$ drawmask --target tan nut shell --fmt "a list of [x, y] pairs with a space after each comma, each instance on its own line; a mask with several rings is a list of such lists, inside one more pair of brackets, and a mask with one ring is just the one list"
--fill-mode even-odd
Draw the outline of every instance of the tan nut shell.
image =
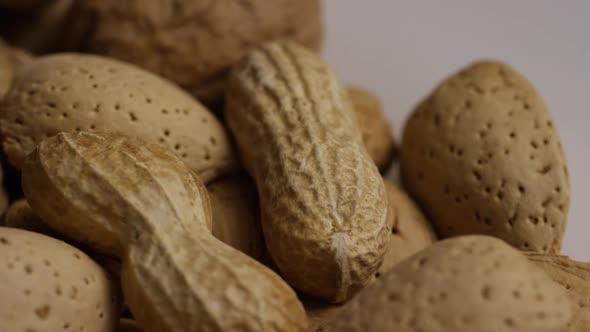
[[123, 262], [121, 277], [125, 298], [135, 317], [146, 332], [222, 331], [304, 331], [307, 327], [304, 311], [294, 292], [274, 273], [250, 258], [213, 237], [207, 227], [206, 189], [179, 159], [159, 146], [118, 135], [103, 135], [82, 132], [77, 134], [61, 134], [43, 141], [28, 157], [23, 168], [23, 189], [30, 204], [51, 227], [95, 248], [101, 252], [116, 254]]
[[27, 62], [31, 61], [31, 55], [24, 51], [10, 46], [0, 39], [0, 100], [10, 87], [16, 71]]
[[13, 85], [0, 106], [0, 129], [3, 136], [3, 145], [10, 162], [19, 169], [22, 165], [23, 159], [43, 139], [61, 132], [85, 131], [114, 132], [138, 137], [150, 143], [159, 143], [172, 151], [205, 181], [209, 181], [234, 168], [236, 164], [226, 132], [219, 121], [205, 108], [195, 100], [169, 82], [134, 66], [110, 59], [96, 56], [69, 54], [62, 54], [40, 58], [18, 72]]
[[226, 98], [225, 117], [236, 140], [245, 168], [255, 180], [260, 197], [263, 230], [269, 252], [285, 279], [294, 287], [305, 293], [334, 302], [340, 302], [348, 298], [365, 284], [380, 265], [386, 249], [390, 229], [387, 223], [387, 203], [383, 180], [363, 145], [350, 102], [344, 90], [328, 68], [317, 55], [294, 44], [278, 42], [267, 44], [249, 53], [235, 68], [230, 80]]
[[347, 91], [353, 106], [361, 132], [364, 144], [369, 154], [381, 172], [385, 172], [392, 163], [395, 152], [395, 145], [391, 129], [384, 113], [378, 97], [363, 89], [355, 87], [347, 87]]
[[517, 330], [521, 332], [554, 332], [565, 328], [572, 315], [573, 308], [564, 289], [540, 269], [533, 265], [518, 251], [497, 238], [487, 236], [474, 235], [458, 237], [439, 242], [402, 262], [349, 302], [326, 326], [326, 331], [346, 332], [350, 331], [443, 332], [497, 332]]
[[45, 225], [36, 213], [32, 209], [25, 199], [20, 199], [13, 202], [6, 211], [4, 218], [4, 225], [8, 227], [18, 228], [47, 235], [52, 233], [51, 229]]
[[105, 272], [83, 252], [61, 241], [40, 234], [18, 229], [0, 227], [0, 310], [0, 331], [62, 331], [109, 332], [113, 331], [117, 318], [117, 307], [113, 304], [115, 300], [115, 290]]
[[[375, 274], [374, 282], [380, 277], [396, 266], [399, 262], [433, 244], [437, 239], [429, 222], [410, 197], [400, 188], [389, 180], [385, 180], [385, 185], [388, 196], [389, 208], [388, 218], [391, 218], [392, 230], [390, 237], [390, 242], [383, 261], [379, 269]], [[343, 307], [340, 305], [328, 304], [309, 300], [304, 302], [305, 309], [310, 323], [311, 331], [323, 331], [325, 323]]]
[[220, 240], [238, 250], [259, 261], [263, 259], [266, 252], [260, 221], [258, 207], [258, 199], [256, 189], [250, 178], [244, 175], [219, 180], [207, 186], [211, 204], [213, 229], [213, 235]]
[[566, 163], [557, 130], [541, 98], [527, 80], [507, 65], [493, 62], [479, 62], [448, 78], [413, 112], [405, 127], [401, 155], [403, 182], [424, 206], [440, 234], [445, 237], [473, 233], [488, 234], [501, 238], [520, 249], [547, 252], [559, 252], [569, 206], [569, 184]]
[[389, 207], [389, 213], [388, 218], [394, 219], [390, 222], [392, 226], [390, 240], [384, 259], [377, 273], [382, 275], [397, 265], [398, 263], [433, 244], [437, 238], [430, 223], [416, 204], [402, 189], [392, 182], [385, 180], [385, 185], [388, 197]]
[[247, 0], [243, 1], [225, 0], [206, 1], [198, 0], [151, 0], [147, 3], [143, 0], [100, 0], [78, 0], [69, 20], [70, 25], [64, 33], [64, 44], [67, 49], [102, 54], [121, 59], [139, 65], [173, 81], [194, 94], [201, 100], [210, 101], [222, 98], [227, 74], [231, 66], [241, 58], [247, 51], [261, 43], [277, 39], [291, 39], [313, 49], [318, 49], [322, 39], [322, 30], [319, 0]]
[[555, 281], [564, 287], [568, 292], [569, 297], [576, 306], [576, 310], [574, 315], [574, 319], [570, 324], [568, 332], [581, 331], [590, 331], [590, 263], [584, 263], [575, 261], [566, 256], [555, 255], [551, 254], [530, 253], [526, 253], [527, 258], [536, 265], [543, 270]]

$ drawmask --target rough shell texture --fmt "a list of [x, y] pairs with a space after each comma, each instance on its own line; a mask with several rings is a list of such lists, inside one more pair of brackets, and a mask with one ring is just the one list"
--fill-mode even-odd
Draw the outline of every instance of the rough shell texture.
[[366, 283], [381, 263], [388, 241], [390, 229], [387, 223], [387, 202], [383, 180], [363, 145], [351, 105], [346, 93], [331, 72], [318, 56], [294, 44], [277, 42], [267, 44], [251, 52], [236, 66], [229, 83], [226, 99], [225, 117], [236, 140], [245, 168], [255, 180], [259, 194], [264, 235], [269, 252], [285, 279], [294, 287], [305, 293], [334, 302], [344, 301]]
[[158, 146], [117, 135], [100, 135], [82, 132], [77, 134], [61, 134], [43, 141], [26, 160], [23, 170], [23, 188], [30, 204], [53, 229], [60, 231], [102, 252], [114, 254], [123, 261], [121, 276], [125, 298], [135, 317], [146, 332], [223, 331], [304, 331], [306, 327], [305, 313], [294, 292], [272, 271], [213, 237], [207, 226], [209, 215], [206, 189], [175, 156]]
[[24, 158], [41, 140], [61, 132], [86, 131], [115, 132], [138, 137], [150, 143], [159, 143], [172, 151], [205, 181], [209, 181], [234, 168], [236, 164], [226, 132], [218, 120], [198, 102], [169, 82], [131, 65], [114, 60], [90, 55], [63, 54], [40, 58], [18, 72], [13, 85], [0, 106], [0, 127], [5, 151], [11, 163], [20, 169]]
[[113, 331], [117, 318], [116, 294], [106, 273], [93, 261], [81, 251], [61, 241], [37, 233], [11, 228], [0, 227], [0, 299], [0, 331], [68, 331], [109, 332]]
[[[374, 281], [396, 266], [399, 262], [429, 246], [436, 241], [436, 236], [429, 222], [410, 197], [400, 188], [392, 182], [385, 180], [385, 185], [388, 196], [389, 206], [389, 212], [388, 216], [391, 220], [392, 228], [389, 245], [382, 264], [379, 269], [375, 274]], [[307, 300], [304, 304], [310, 325], [312, 331], [323, 331], [325, 325], [339, 310], [343, 306]]]
[[387, 119], [382, 110], [381, 104], [378, 98], [369, 92], [363, 89], [355, 87], [348, 87], [347, 91], [355, 111], [364, 144], [369, 154], [382, 173], [386, 171], [392, 163], [395, 152], [395, 146], [393, 136]]
[[244, 175], [219, 180], [207, 186], [211, 203], [213, 230], [213, 235], [225, 243], [259, 261], [262, 261], [265, 257], [266, 250], [261, 228], [258, 207], [258, 199], [256, 189], [250, 178]]
[[577, 310], [575, 311], [574, 318], [569, 327], [568, 332], [579, 331], [590, 331], [590, 263], [584, 263], [575, 261], [565, 256], [535, 253], [526, 253], [528, 259], [543, 270], [555, 281], [564, 287], [568, 292], [569, 297], [576, 306]]
[[33, 210], [25, 199], [20, 199], [11, 203], [4, 216], [4, 225], [8, 227], [18, 228], [48, 235], [52, 234], [51, 229], [45, 225], [38, 215]]
[[116, 0], [79, 0], [68, 20], [70, 24], [64, 34], [64, 45], [66, 49], [103, 54], [137, 64], [173, 81], [190, 91], [202, 100], [211, 101], [222, 97], [228, 70], [245, 53], [262, 42], [278, 39], [291, 39], [311, 48], [318, 49], [321, 42], [322, 32], [319, 0], [247, 0], [243, 1], [225, 0], [206, 1], [200, 0], [153, 0], [148, 3], [143, 0], [120, 1]]
[[329, 323], [325, 330], [344, 332], [350, 331], [443, 332], [499, 332], [504, 331], [535, 332], [555, 332], [565, 328], [572, 315], [573, 306], [568, 299], [566, 291], [541, 270], [533, 265], [519, 252], [501, 240], [490, 236], [470, 235], [441, 241], [402, 262], [348, 303]]
[[496, 236], [523, 250], [550, 252], [559, 252], [569, 206], [569, 183], [566, 162], [555, 126], [541, 98], [527, 80], [507, 65], [491, 62], [480, 62], [463, 70], [444, 81], [413, 113], [405, 126], [401, 156], [403, 182], [424, 206], [441, 235], [447, 237], [461, 234], [480, 233]]
[[57, 0], [43, 1], [43, 5], [29, 11], [16, 11], [0, 10], [0, 33], [12, 44], [38, 54], [46, 53], [51, 51], [55, 51], [56, 43], [60, 36], [63, 32], [66, 15], [74, 0]]
[[31, 56], [26, 52], [10, 46], [0, 39], [0, 99], [8, 91], [17, 70], [26, 63], [31, 60]]

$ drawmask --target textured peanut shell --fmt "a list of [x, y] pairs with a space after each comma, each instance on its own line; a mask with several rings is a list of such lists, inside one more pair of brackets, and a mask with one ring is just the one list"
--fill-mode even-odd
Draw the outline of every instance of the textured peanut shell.
[[258, 199], [256, 189], [251, 180], [246, 175], [241, 175], [220, 180], [207, 186], [207, 190], [210, 198], [212, 214], [213, 234], [218, 239], [251, 257], [259, 261], [263, 260], [266, 254], [265, 243], [263, 238], [258, 209]]
[[4, 216], [4, 225], [8, 227], [17, 228], [48, 235], [52, 233], [51, 229], [45, 225], [38, 215], [33, 210], [25, 199], [20, 199], [11, 203]]
[[0, 39], [0, 100], [10, 87], [16, 71], [27, 62], [31, 61], [31, 56], [25, 51], [12, 47]]
[[385, 172], [392, 163], [395, 151], [395, 145], [392, 133], [378, 97], [363, 89], [355, 87], [347, 87], [347, 92], [353, 105], [364, 144], [369, 154], [381, 172]]
[[[389, 243], [383, 262], [375, 275], [374, 281], [396, 266], [400, 262], [416, 253], [433, 244], [437, 239], [429, 222], [410, 197], [400, 188], [389, 180], [385, 180], [385, 187], [387, 192], [389, 205], [389, 212], [388, 217], [392, 226]], [[323, 331], [325, 323], [343, 307], [340, 305], [328, 304], [309, 300], [304, 302], [305, 309], [310, 323], [311, 331]]]
[[61, 241], [40, 234], [13, 228], [0, 227], [0, 313], [0, 331], [65, 331], [110, 332], [114, 330], [117, 319], [116, 292], [107, 275], [97, 264], [81, 251]]
[[362, 143], [361, 137], [348, 96], [329, 69], [316, 54], [287, 41], [267, 44], [251, 52], [240, 61], [231, 76], [226, 97], [225, 118], [236, 140], [244, 166], [255, 180], [260, 198], [263, 231], [269, 252], [284, 278], [294, 287], [305, 293], [333, 302], [340, 302], [350, 297], [367, 282], [380, 265], [387, 246], [390, 227], [387, 223], [387, 200], [383, 181]]
[[203, 106], [171, 83], [139, 68], [111, 59], [91, 55], [59, 54], [40, 58], [19, 71], [10, 90], [0, 105], [0, 130], [3, 137], [3, 146], [11, 164], [20, 169], [24, 158], [41, 140], [61, 132], [87, 131], [94, 132], [114, 132], [134, 136], [151, 143], [160, 144], [173, 152], [205, 181], [210, 181], [234, 168], [236, 163], [226, 132], [219, 121]]
[[101, 135], [82, 132], [77, 134], [61, 134], [45, 140], [28, 156], [23, 169], [23, 187], [29, 203], [52, 228], [93, 247], [97, 251], [119, 257], [122, 261], [121, 279], [125, 298], [134, 316], [146, 332], [217, 331], [304, 331], [306, 327], [305, 313], [294, 292], [274, 273], [245, 255], [214, 238], [207, 227], [208, 212], [205, 206], [208, 199], [204, 185], [194, 178], [186, 166], [176, 157], [158, 146], [117, 135]]
[[78, 0], [68, 20], [69, 25], [63, 35], [63, 48], [106, 55], [139, 65], [173, 81], [194, 94], [201, 100], [208, 102], [222, 98], [229, 69], [243, 55], [252, 48], [263, 42], [278, 39], [290, 39], [317, 50], [322, 40], [322, 30], [319, 0], [247, 0], [243, 1], [225, 0], [206, 1], [198, 0], [152, 0], [148, 2], [141, 0], [104, 0], [100, 1]]
[[523, 250], [543, 252], [559, 252], [569, 209], [569, 181], [565, 158], [555, 126], [541, 98], [527, 80], [507, 65], [493, 62], [480, 62], [462, 70], [441, 83], [429, 97], [424, 100], [412, 114], [405, 126], [401, 156], [401, 167], [404, 184], [423, 205], [441, 235], [445, 237], [463, 234], [477, 233], [496, 236]]
[[548, 254], [532, 253], [526, 253], [527, 258], [536, 265], [547, 273], [553, 280], [561, 285], [566, 289], [571, 300], [576, 306], [576, 310], [574, 314], [574, 318], [566, 331], [570, 332], [579, 331], [590, 331], [590, 263], [584, 263], [575, 261], [566, 256]]
[[325, 331], [346, 332], [350, 331], [443, 332], [497, 332], [508, 331], [531, 332], [549, 332], [560, 331], [566, 327], [572, 316], [573, 305], [570, 301], [565, 290], [540, 269], [532, 264], [518, 251], [501, 240], [490, 236], [470, 235], [441, 241], [400, 263], [372, 285], [365, 289], [343, 307], [326, 326]]

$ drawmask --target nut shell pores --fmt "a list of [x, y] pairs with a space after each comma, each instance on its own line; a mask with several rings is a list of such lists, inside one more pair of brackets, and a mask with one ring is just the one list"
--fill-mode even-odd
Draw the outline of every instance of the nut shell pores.
[[239, 329], [243, 331], [305, 331], [307, 327], [304, 311], [294, 292], [275, 274], [260, 264], [214, 238], [207, 225], [210, 214], [205, 206], [208, 199], [204, 185], [197, 180], [180, 160], [160, 147], [118, 135], [100, 135], [82, 132], [78, 134], [61, 134], [43, 141], [26, 160], [23, 170], [23, 187], [29, 203], [53, 229], [65, 233], [103, 253], [112, 253], [123, 261], [121, 280], [126, 300], [135, 317], [146, 332], [227, 331]]
[[444, 81], [411, 115], [405, 127], [401, 155], [401, 167], [404, 184], [424, 207], [442, 237], [473, 233], [493, 235], [522, 250], [545, 252], [559, 252], [569, 210], [569, 178], [565, 159], [557, 131], [544, 103], [531, 84], [522, 76], [507, 65], [493, 62], [480, 62], [468, 67]]
[[319, 0], [245, 0], [241, 1], [227, 0], [204, 1], [200, 0], [152, 0], [148, 2], [141, 0], [104, 0], [100, 1], [78, 0], [68, 21], [70, 25], [64, 33], [65, 49], [102, 54], [127, 61], [148, 69], [180, 85], [205, 102], [222, 99], [228, 70], [243, 55], [252, 48], [263, 42], [279, 39], [290, 39], [314, 49], [318, 49], [322, 38], [322, 30]]
[[0, 313], [0, 331], [60, 331], [64, 330], [94, 332], [112, 332], [118, 319], [118, 308], [115, 304], [116, 292], [105, 271], [81, 251], [61, 241], [37, 233], [11, 228], [0, 227]]
[[256, 182], [260, 198], [263, 231], [269, 252], [284, 278], [294, 287], [305, 293], [333, 302], [340, 302], [348, 298], [368, 282], [381, 263], [388, 243], [390, 227], [387, 223], [387, 199], [382, 178], [363, 145], [350, 102], [341, 85], [317, 55], [294, 44], [278, 42], [267, 44], [245, 56], [233, 71], [226, 96], [225, 118], [235, 138], [245, 167]]
[[40, 58], [18, 71], [12, 87], [1, 104], [0, 125], [4, 148], [9, 160], [15, 167], [20, 168], [24, 158], [41, 140], [61, 132], [87, 131], [94, 132], [114, 132], [137, 137], [150, 143], [161, 144], [173, 152], [206, 182], [232, 170], [236, 167], [236, 162], [225, 130], [219, 121], [205, 108], [190, 96], [171, 83], [139, 68], [119, 61], [98, 56], [71, 54], [61, 54]]
[[518, 251], [501, 240], [488, 236], [473, 235], [453, 238], [439, 242], [402, 262], [346, 304], [327, 325], [325, 331], [351, 332], [369, 331], [378, 332], [393, 331], [408, 332], [412, 331], [433, 332], [491, 332], [508, 331], [531, 332], [552, 332], [564, 330], [572, 317], [573, 306], [564, 289], [540, 269], [533, 265]]

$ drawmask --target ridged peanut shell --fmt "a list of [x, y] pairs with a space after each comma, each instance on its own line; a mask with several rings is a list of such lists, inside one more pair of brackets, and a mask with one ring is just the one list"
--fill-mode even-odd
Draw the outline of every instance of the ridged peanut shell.
[[395, 152], [395, 145], [391, 129], [382, 108], [379, 98], [366, 90], [356, 87], [347, 87], [347, 92], [353, 105], [364, 144], [369, 154], [381, 172], [385, 172], [392, 163]]
[[61, 241], [36, 233], [13, 228], [0, 227], [0, 313], [0, 331], [65, 331], [112, 332], [118, 319], [118, 308], [115, 304], [117, 297], [116, 291], [104, 270], [83, 252]]
[[45, 140], [28, 156], [23, 169], [23, 187], [29, 203], [52, 228], [93, 247], [98, 251], [116, 256], [122, 260], [121, 280], [125, 298], [134, 316], [145, 332], [224, 331], [304, 331], [307, 326], [304, 311], [294, 292], [274, 273], [252, 259], [214, 238], [207, 226], [210, 218], [207, 193], [204, 186], [177, 157], [160, 147], [120, 135], [96, 134], [83, 132], [76, 134], [63, 133]]
[[102, 54], [127, 61], [152, 71], [178, 84], [206, 102], [222, 99], [228, 71], [246, 52], [264, 42], [279, 39], [290, 39], [314, 49], [319, 49], [322, 37], [322, 26], [319, 0], [245, 0], [241, 1], [227, 0], [204, 1], [200, 0], [152, 0], [148, 2], [141, 0], [100, 0], [78, 0], [68, 20], [69, 25], [64, 32], [62, 46], [69, 50]]
[[528, 261], [524, 255], [500, 239], [488, 236], [470, 235], [441, 241], [400, 263], [372, 285], [365, 289], [343, 307], [325, 327], [325, 331], [349, 332], [353, 331], [440, 332], [501, 332], [505, 331], [534, 332], [556, 332], [565, 328], [572, 317], [573, 305], [570, 301], [565, 290], [545, 273]]
[[220, 122], [203, 106], [187, 94], [169, 82], [132, 65], [104, 57], [76, 54], [60, 54], [39, 58], [20, 70], [15, 77], [14, 84], [0, 105], [0, 130], [3, 137], [3, 146], [11, 164], [20, 169], [24, 158], [42, 140], [61, 132], [89, 131], [94, 132], [114, 132], [137, 137], [150, 143], [160, 144], [172, 151], [205, 181], [210, 181], [236, 167], [236, 162], [226, 133]]
[[269, 252], [284, 278], [294, 287], [305, 293], [333, 302], [340, 302], [350, 297], [367, 282], [380, 265], [387, 246], [390, 229], [387, 218], [387, 200], [383, 181], [377, 168], [364, 148], [351, 104], [343, 88], [328, 68], [316, 54], [290, 42], [277, 42], [267, 44], [248, 53], [235, 68], [231, 76], [226, 97], [225, 117], [237, 143], [244, 166], [255, 180], [260, 198], [263, 231]]
[[25, 199], [20, 199], [11, 203], [4, 216], [4, 225], [8, 227], [17, 228], [48, 235], [52, 233], [51, 229], [46, 225], [43, 222], [40, 218], [32, 209]]
[[464, 69], [444, 81], [416, 108], [405, 125], [401, 154], [401, 167], [404, 184], [423, 206], [442, 237], [475, 233], [496, 236], [520, 249], [541, 252], [559, 252], [566, 223], [569, 204], [569, 183], [566, 162], [555, 125], [541, 98], [527, 79], [505, 64], [493, 62], [479, 62]]

